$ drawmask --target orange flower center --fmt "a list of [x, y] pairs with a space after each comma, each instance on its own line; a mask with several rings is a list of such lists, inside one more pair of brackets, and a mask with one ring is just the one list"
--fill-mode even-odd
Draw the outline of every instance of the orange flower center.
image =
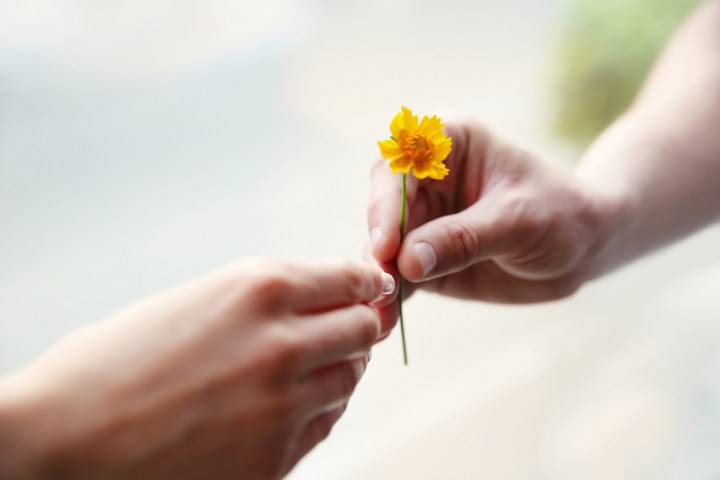
[[434, 146], [432, 142], [423, 135], [415, 133], [400, 132], [399, 146], [405, 156], [409, 157], [414, 164], [424, 163], [432, 158]]

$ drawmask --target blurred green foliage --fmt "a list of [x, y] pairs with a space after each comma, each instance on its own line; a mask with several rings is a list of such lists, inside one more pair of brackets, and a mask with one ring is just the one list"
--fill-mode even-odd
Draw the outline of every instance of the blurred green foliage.
[[608, 124], [628, 107], [662, 47], [685, 16], [698, 4], [699, 0], [569, 0], [567, 16], [558, 47], [555, 88], [556, 108], [553, 121], [553, 130], [562, 137], [585, 146], [605, 128]]

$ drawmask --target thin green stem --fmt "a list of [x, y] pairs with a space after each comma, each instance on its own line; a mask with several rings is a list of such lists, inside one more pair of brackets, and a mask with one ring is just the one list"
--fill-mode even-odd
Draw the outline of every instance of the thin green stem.
[[[403, 277], [399, 274], [398, 303], [399, 316], [402, 342], [404, 363], [407, 367], [408, 362], [404, 323], [402, 306], [403, 300], [403, 293], [404, 281]], [[404, 239], [405, 233], [406, 203], [406, 179], [407, 175], [403, 172], [402, 181], [402, 200], [400, 226], [400, 236], [401, 244]]]

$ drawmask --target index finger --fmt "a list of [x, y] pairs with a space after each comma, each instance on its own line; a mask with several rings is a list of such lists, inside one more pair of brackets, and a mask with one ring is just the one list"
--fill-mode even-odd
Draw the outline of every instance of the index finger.
[[330, 310], [356, 304], [366, 304], [377, 300], [384, 295], [391, 294], [395, 288], [395, 283], [393, 277], [385, 272], [378, 266], [365, 262], [341, 259], [327, 259], [295, 264], [288, 273], [288, 279], [291, 284], [288, 290], [288, 302], [293, 311], [300, 313], [311, 313]]
[[374, 258], [381, 262], [387, 262], [395, 258], [400, 246], [400, 234], [399, 229], [401, 209], [402, 188], [399, 176], [394, 175], [384, 159], [378, 158], [371, 171], [371, 190], [367, 215], [367, 220], [371, 243], [371, 252]]

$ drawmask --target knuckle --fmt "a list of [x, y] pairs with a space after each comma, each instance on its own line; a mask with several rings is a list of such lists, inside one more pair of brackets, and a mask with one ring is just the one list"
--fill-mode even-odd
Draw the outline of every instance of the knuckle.
[[275, 304], [280, 302], [287, 297], [292, 288], [292, 283], [289, 277], [287, 268], [279, 263], [273, 264], [266, 264], [262, 270], [250, 276], [249, 281], [250, 283], [246, 293], [249, 300], [265, 305]]
[[512, 238], [508, 240], [513, 244], [520, 246], [535, 243], [536, 239], [543, 235], [547, 230], [549, 224], [553, 216], [538, 208], [536, 202], [525, 193], [516, 190], [507, 193], [503, 198], [497, 212], [497, 226], [510, 234]]
[[357, 301], [363, 298], [364, 288], [364, 281], [362, 277], [356, 273], [350, 273], [347, 278], [346, 289], [347, 287], [348, 297], [353, 301]]
[[532, 269], [538, 274], [548, 276], [556, 276], [563, 275], [569, 272], [575, 267], [583, 253], [578, 247], [580, 243], [579, 232], [573, 227], [568, 228], [556, 219], [539, 219], [532, 233], [526, 236], [528, 243], [512, 261], [519, 266]]
[[269, 346], [271, 368], [274, 370], [285, 371], [289, 372], [294, 371], [294, 367], [303, 361], [305, 353], [305, 345], [300, 336], [289, 328], [275, 328], [267, 345]]
[[345, 287], [347, 296], [351, 301], [356, 302], [364, 299], [366, 291], [367, 279], [356, 263], [346, 260], [343, 267]]
[[450, 240], [451, 246], [461, 264], [467, 264], [472, 263], [474, 259], [478, 256], [481, 245], [478, 233], [473, 228], [461, 222], [455, 221], [447, 223], [447, 233]]
[[346, 271], [357, 271], [361, 264], [357, 261], [346, 258], [340, 258], [336, 260], [339, 262], [340, 268]]

